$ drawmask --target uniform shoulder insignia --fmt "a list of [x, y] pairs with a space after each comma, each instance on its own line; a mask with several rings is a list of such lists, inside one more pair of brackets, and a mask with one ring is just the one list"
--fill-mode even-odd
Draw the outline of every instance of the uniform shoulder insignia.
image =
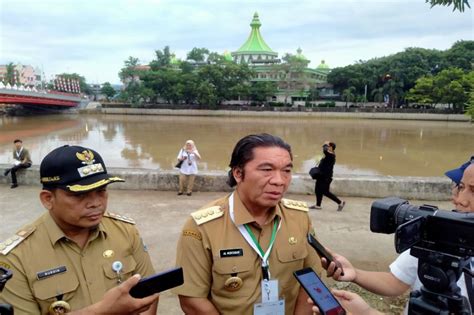
[[117, 220], [125, 222], [132, 224], [134, 224], [136, 223], [134, 219], [129, 217], [113, 213], [109, 212], [107, 212], [103, 215], [106, 217], [108, 217]]
[[213, 206], [211, 207], [206, 208], [193, 212], [191, 215], [198, 226], [204, 223], [205, 223], [218, 218], [222, 216], [224, 213], [221, 206]]
[[285, 199], [282, 199], [282, 204], [287, 208], [301, 211], [308, 212], [308, 206], [306, 202], [293, 200], [287, 199], [283, 198]]
[[17, 246], [27, 238], [35, 231], [36, 227], [34, 226], [28, 226], [18, 231], [15, 235], [0, 243], [0, 254], [5, 255], [6, 255]]

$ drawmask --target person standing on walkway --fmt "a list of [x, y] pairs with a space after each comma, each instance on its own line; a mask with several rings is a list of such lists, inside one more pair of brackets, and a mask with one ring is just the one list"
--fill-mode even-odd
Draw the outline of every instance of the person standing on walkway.
[[198, 172], [197, 161], [201, 159], [201, 157], [197, 149], [193, 140], [187, 140], [185, 144], [178, 154], [177, 158], [180, 164], [179, 186], [178, 195], [182, 195], [186, 189], [186, 195], [191, 196], [195, 178]]
[[12, 189], [18, 187], [16, 172], [20, 169], [25, 169], [31, 167], [32, 163], [29, 151], [25, 148], [23, 146], [22, 140], [16, 139], [14, 142], [13, 158], [14, 160], [13, 165], [14, 166], [4, 171], [4, 176], [8, 176], [9, 173], [11, 173], [11, 178], [12, 182], [11, 187]]
[[329, 198], [338, 204], [337, 211], [342, 211], [345, 205], [345, 201], [340, 199], [332, 193], [330, 191], [330, 185], [332, 181], [333, 173], [334, 166], [336, 161], [335, 148], [336, 150], [336, 144], [332, 142], [327, 141], [322, 145], [324, 157], [321, 160], [318, 166], [320, 170], [320, 173], [316, 181], [315, 186], [316, 204], [310, 207], [310, 209], [322, 209], [321, 205], [323, 197], [323, 195]]

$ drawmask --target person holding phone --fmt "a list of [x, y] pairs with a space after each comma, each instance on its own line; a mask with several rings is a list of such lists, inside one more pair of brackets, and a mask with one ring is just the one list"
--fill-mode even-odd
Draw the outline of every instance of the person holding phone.
[[320, 268], [318, 256], [305, 239], [307, 234], [313, 230], [306, 203], [283, 198], [291, 182], [293, 165], [291, 147], [280, 138], [269, 134], [257, 134], [244, 137], [237, 142], [232, 153], [228, 181], [230, 187], [235, 187], [232, 193], [207, 205], [200, 210], [193, 212], [184, 225], [177, 247], [177, 265], [183, 267], [185, 283], [173, 292], [178, 294], [182, 310], [187, 314], [204, 314], [209, 315], [226, 314], [253, 315], [266, 314], [312, 314], [311, 307], [306, 301], [308, 296], [293, 276], [293, 271], [307, 267]]
[[[347, 312], [353, 315], [385, 315], [369, 306], [365, 300], [357, 294], [349, 291], [332, 289], [331, 292], [333, 295]], [[310, 297], [307, 301], [312, 307], [312, 311], [316, 314], [320, 314], [320, 311], [318, 307], [313, 305], [315, 304]]]
[[337, 211], [342, 211], [345, 205], [345, 201], [340, 199], [330, 191], [330, 186], [333, 178], [333, 171], [336, 160], [335, 150], [337, 145], [333, 142], [325, 141], [322, 147], [324, 156], [320, 161], [318, 165], [320, 172], [316, 180], [315, 186], [316, 204], [311, 206], [310, 209], [322, 209], [321, 205], [322, 205], [323, 196], [325, 196], [337, 203], [338, 205]]
[[180, 163], [179, 172], [180, 172], [179, 179], [179, 186], [178, 195], [182, 195], [186, 191], [187, 196], [191, 196], [194, 184], [195, 178], [198, 172], [197, 161], [201, 159], [201, 157], [197, 149], [193, 140], [187, 140], [185, 144], [178, 154], [177, 158]]
[[0, 295], [0, 303], [7, 303], [13, 305], [15, 314], [59, 314], [63, 311], [69, 311], [74, 314], [156, 314], [158, 299], [157, 294], [141, 299], [132, 298], [129, 293], [130, 289], [137, 284], [141, 276], [149, 276], [155, 273], [147, 250], [132, 219], [107, 212], [108, 193], [106, 188], [109, 184], [123, 181], [122, 179], [108, 174], [105, 164], [100, 154], [89, 148], [65, 145], [47, 153], [40, 166], [40, 178], [43, 188], [39, 194], [39, 199], [47, 211], [37, 219], [0, 244], [0, 265], [12, 271], [13, 275]]
[[[334, 259], [343, 266], [344, 274], [342, 277], [341, 273], [341, 268], [337, 268], [336, 264], [332, 262], [328, 264], [326, 259], [321, 258], [323, 268], [327, 270], [327, 275], [332, 277], [336, 280], [353, 282], [367, 290], [379, 295], [388, 296], [400, 296], [410, 289], [412, 291], [421, 289], [422, 284], [418, 276], [418, 259], [410, 254], [410, 249], [400, 254], [396, 260], [390, 266], [390, 272], [378, 272], [368, 271], [356, 268], [352, 265], [348, 259], [338, 254], [333, 254]], [[457, 168], [444, 173], [453, 181], [454, 185], [452, 202], [458, 212], [474, 212], [474, 159], [472, 156], [470, 160]], [[472, 294], [472, 281], [466, 273], [463, 273], [457, 283], [461, 290], [461, 295], [467, 297], [472, 302], [474, 298]], [[471, 258], [471, 271], [474, 271], [474, 258]], [[408, 309], [405, 308], [405, 315]]]

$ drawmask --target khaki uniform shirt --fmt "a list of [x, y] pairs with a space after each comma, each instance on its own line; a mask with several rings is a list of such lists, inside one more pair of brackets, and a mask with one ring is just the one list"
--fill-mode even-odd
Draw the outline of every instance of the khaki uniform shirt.
[[16, 237], [0, 244], [0, 252], [4, 253], [9, 249], [4, 247], [13, 241], [17, 241], [18, 237], [25, 239], [5, 255], [0, 254], [0, 265], [12, 270], [14, 275], [7, 283], [3, 291], [0, 295], [0, 302], [10, 304], [14, 306], [15, 315], [28, 314], [48, 314], [48, 307], [57, 300], [63, 300], [69, 303], [73, 311], [83, 308], [97, 302], [103, 297], [104, 293], [118, 284], [118, 276], [112, 269], [112, 263], [119, 260], [123, 265], [121, 280], [125, 280], [139, 272], [143, 277], [154, 274], [150, 258], [134, 225], [123, 221], [123, 217], [110, 214], [106, 214], [96, 230], [91, 234], [87, 243], [83, 249], [68, 239], [47, 212], [39, 218], [29, 227], [17, 233]]
[[[261, 259], [244, 238], [235, 225], [249, 224], [262, 249], [266, 251], [270, 242], [274, 219], [278, 216], [281, 221], [281, 226], [276, 236], [275, 242], [269, 258], [269, 268], [271, 279], [277, 279], [279, 286], [279, 297], [285, 300], [285, 314], [293, 314], [296, 300], [300, 287], [293, 274], [294, 271], [307, 267], [320, 270], [320, 263], [317, 255], [307, 242], [306, 236], [312, 229], [310, 219], [307, 213], [306, 203], [290, 202], [298, 207], [288, 206], [289, 202], [282, 201], [272, 212], [270, 221], [259, 228], [235, 191], [234, 196], [234, 212], [235, 224], [230, 219], [228, 202], [229, 196], [215, 201], [205, 208], [192, 214], [185, 224], [177, 248], [177, 265], [183, 267], [184, 273], [184, 285], [174, 290], [176, 294], [191, 297], [208, 298], [221, 314], [253, 314], [254, 303], [261, 303], [261, 284], [262, 278]], [[242, 286], [236, 291], [230, 291], [225, 281], [234, 276], [239, 277], [243, 282]], [[198, 225], [195, 219], [205, 217], [208, 221]]]
[[18, 157], [17, 152], [17, 151], [15, 148], [13, 151], [13, 156], [14, 160], [17, 160], [23, 163], [24, 159], [25, 161], [25, 163], [32, 163], [29, 151], [25, 148], [24, 147]]

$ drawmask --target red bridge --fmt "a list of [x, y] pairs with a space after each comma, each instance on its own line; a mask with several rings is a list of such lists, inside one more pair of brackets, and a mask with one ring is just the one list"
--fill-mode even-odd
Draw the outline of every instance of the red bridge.
[[23, 90], [17, 90], [4, 88], [0, 88], [0, 104], [36, 105], [51, 107], [51, 106], [59, 108], [70, 108], [77, 107], [83, 99], [77, 94], [73, 94], [58, 92], [56, 91], [42, 92]]

